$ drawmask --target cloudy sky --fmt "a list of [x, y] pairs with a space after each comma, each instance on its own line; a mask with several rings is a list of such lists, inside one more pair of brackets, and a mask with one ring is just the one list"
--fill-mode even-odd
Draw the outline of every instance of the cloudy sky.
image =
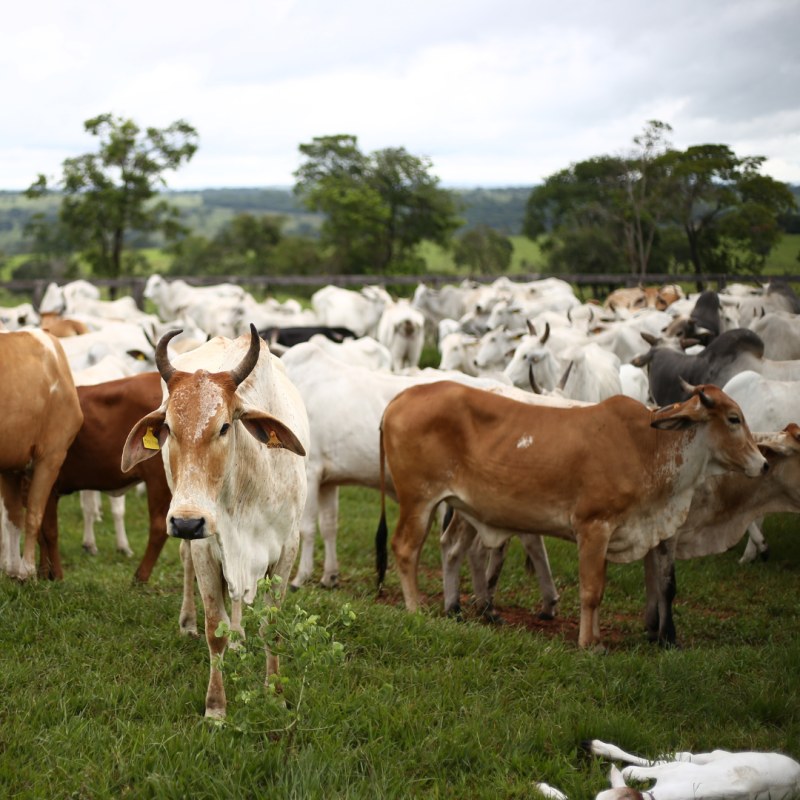
[[109, 111], [134, 118], [139, 124], [164, 126], [181, 117], [197, 127], [202, 141], [193, 162], [167, 178], [172, 188], [289, 185], [298, 163], [297, 144], [323, 134], [353, 133], [366, 150], [399, 145], [433, 158], [436, 173], [449, 185], [528, 185], [577, 159], [623, 149], [649, 118], [671, 123], [676, 147], [712, 141], [730, 144], [737, 153], [767, 155], [766, 172], [782, 180], [800, 183], [800, 4], [797, 0], [635, 0], [543, 2], [539, 0], [336, 0], [230, 0], [224, 3], [201, 0], [138, 0], [133, 3], [35, 0], [7, 5], [0, 27], [0, 189], [25, 188], [41, 172], [57, 175], [62, 159], [94, 148], [81, 123], [90, 116]]

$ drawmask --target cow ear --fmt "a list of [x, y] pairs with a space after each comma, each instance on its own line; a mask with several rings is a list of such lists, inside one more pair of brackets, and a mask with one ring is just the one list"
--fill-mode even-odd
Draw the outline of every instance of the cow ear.
[[651, 427], [659, 430], [672, 431], [685, 431], [701, 423], [703, 419], [697, 419], [692, 415], [684, 413], [680, 413], [661, 419], [657, 419], [651, 422]]
[[168, 429], [164, 426], [166, 411], [159, 409], [139, 421], [129, 434], [122, 452], [121, 466], [122, 472], [128, 472], [137, 464], [152, 457], [158, 453], [166, 440]]
[[251, 407], [245, 407], [234, 416], [241, 421], [249, 433], [261, 443], [272, 449], [286, 449], [302, 457], [306, 455], [306, 450], [294, 432], [287, 426], [272, 415], [257, 408]]

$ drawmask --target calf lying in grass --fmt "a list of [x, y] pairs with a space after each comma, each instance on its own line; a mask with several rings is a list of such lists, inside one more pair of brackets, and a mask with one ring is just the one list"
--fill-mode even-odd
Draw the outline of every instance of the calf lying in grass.
[[[583, 742], [584, 749], [590, 753], [611, 760], [618, 760], [632, 765], [620, 771], [612, 765], [611, 776], [611, 789], [599, 793], [595, 800], [738, 800], [787, 800], [800, 796], [800, 764], [786, 756], [774, 753], [732, 753], [722, 750], [701, 754], [678, 752], [654, 762], [629, 754], [614, 746], [597, 740]], [[546, 784], [533, 784], [543, 796], [566, 800], [566, 796]], [[651, 789], [642, 791], [628, 787], [625, 782], [629, 779], [639, 782], [656, 781]]]

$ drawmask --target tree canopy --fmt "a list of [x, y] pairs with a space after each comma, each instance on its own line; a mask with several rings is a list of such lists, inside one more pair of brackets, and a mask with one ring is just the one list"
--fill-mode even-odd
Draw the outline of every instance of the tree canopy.
[[298, 146], [304, 161], [296, 172], [295, 192], [307, 208], [327, 215], [321, 230], [321, 243], [330, 251], [329, 262], [334, 271], [360, 273], [397, 273], [421, 271], [424, 265], [414, 250], [422, 240], [430, 240], [446, 247], [462, 221], [458, 216], [460, 207], [455, 195], [439, 186], [439, 179], [430, 174], [432, 165], [429, 159], [412, 155], [403, 148], [387, 148], [365, 155], [358, 146], [357, 137], [349, 135], [315, 137], [312, 142]]
[[471, 272], [478, 272], [482, 274], [502, 273], [509, 269], [513, 253], [513, 245], [510, 239], [482, 223], [464, 232], [456, 241], [454, 248], [454, 261], [459, 266], [466, 265], [470, 267]]
[[615, 272], [625, 269], [640, 275], [683, 263], [694, 271], [731, 271], [760, 269], [768, 253], [781, 237], [779, 219], [797, 207], [792, 191], [784, 184], [758, 172], [765, 159], [759, 156], [737, 157], [726, 144], [696, 145], [684, 151], [674, 150], [667, 139], [671, 126], [651, 120], [626, 154], [600, 156], [576, 163], [548, 177], [529, 197], [522, 231], [533, 240], [538, 238], [553, 267], [565, 271]]
[[[54, 186], [64, 194], [58, 217], [61, 233], [91, 266], [95, 274], [114, 277], [123, 273], [126, 237], [133, 232], [161, 232], [168, 240], [188, 231], [180, 223], [180, 211], [163, 200], [154, 200], [160, 187], [165, 185], [164, 172], [178, 168], [191, 159], [197, 148], [198, 135], [195, 129], [182, 119], [163, 129], [149, 127], [144, 131], [132, 120], [104, 113], [84, 122], [85, 131], [100, 139], [99, 151], [67, 159], [63, 162], [63, 175]], [[47, 177], [41, 174], [26, 192], [28, 197], [41, 197], [49, 190]]]

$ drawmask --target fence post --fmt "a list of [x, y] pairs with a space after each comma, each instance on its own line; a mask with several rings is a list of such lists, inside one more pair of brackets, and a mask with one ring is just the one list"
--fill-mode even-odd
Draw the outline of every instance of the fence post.
[[36, 279], [34, 282], [34, 286], [32, 299], [32, 303], [35, 309], [39, 310], [45, 291], [46, 281], [42, 279]]
[[145, 301], [144, 292], [146, 284], [146, 280], [143, 278], [137, 278], [133, 280], [132, 289], [132, 295], [138, 309], [141, 311], [145, 311]]

